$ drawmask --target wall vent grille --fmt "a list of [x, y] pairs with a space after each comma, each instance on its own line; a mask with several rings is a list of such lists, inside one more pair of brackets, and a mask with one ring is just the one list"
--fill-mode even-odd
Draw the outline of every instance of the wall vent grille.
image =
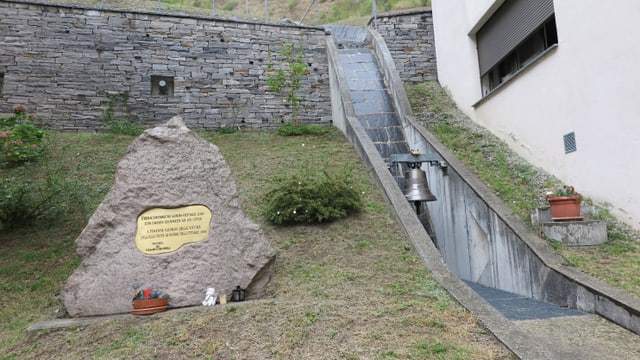
[[577, 149], [575, 135], [574, 131], [563, 136], [564, 140], [565, 155], [566, 154], [571, 153], [576, 151]]

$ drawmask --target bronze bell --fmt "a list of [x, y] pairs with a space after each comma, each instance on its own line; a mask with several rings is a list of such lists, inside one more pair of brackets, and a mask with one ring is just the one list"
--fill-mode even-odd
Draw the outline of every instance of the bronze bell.
[[417, 213], [420, 214], [420, 202], [427, 201], [434, 201], [438, 199], [430, 192], [427, 180], [426, 173], [418, 167], [411, 168], [405, 173], [404, 178], [405, 182], [403, 192], [408, 201], [413, 201], [416, 206]]

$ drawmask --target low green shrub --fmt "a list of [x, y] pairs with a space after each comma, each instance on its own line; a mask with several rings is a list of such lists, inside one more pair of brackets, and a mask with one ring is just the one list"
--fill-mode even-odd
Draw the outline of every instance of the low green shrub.
[[276, 93], [282, 96], [285, 101], [291, 108], [291, 122], [297, 125], [299, 124], [298, 114], [298, 110], [304, 100], [303, 96], [299, 94], [302, 82], [309, 71], [309, 64], [303, 60], [304, 50], [302, 43], [297, 47], [291, 43], [285, 43], [282, 48], [279, 54], [279, 64], [274, 64], [271, 52], [269, 55], [267, 83], [268, 85], [268, 90]]
[[284, 124], [276, 130], [276, 134], [283, 136], [313, 135], [322, 134], [326, 132], [327, 128], [317, 125], [313, 124], [297, 124], [289, 122]]
[[218, 133], [223, 134], [233, 134], [238, 132], [239, 130], [237, 127], [233, 126], [228, 126], [224, 127], [220, 127], [217, 131]]
[[313, 172], [309, 166], [303, 166], [300, 172], [294, 175], [281, 175], [273, 179], [273, 186], [266, 194], [265, 198], [264, 215], [270, 222], [277, 224], [306, 223], [320, 223], [334, 220], [345, 217], [351, 213], [358, 212], [363, 207], [362, 192], [358, 190], [351, 175], [353, 169], [344, 167], [330, 170], [326, 165], [321, 169]]
[[337, 0], [331, 8], [328, 18], [329, 22], [336, 22], [340, 20], [348, 18], [352, 14], [359, 14], [359, 7], [365, 2], [360, 0], [356, 1], [348, 0]]
[[33, 122], [34, 117], [28, 114], [25, 106], [21, 105], [16, 105], [13, 110], [13, 114], [6, 118], [0, 117], [0, 160], [11, 163], [24, 163], [38, 158], [44, 151], [43, 139], [45, 135], [45, 131], [37, 128]]
[[225, 11], [231, 11], [235, 10], [238, 5], [238, 1], [236, 0], [233, 0], [229, 1], [222, 6], [222, 10]]
[[139, 136], [144, 130], [142, 127], [134, 123], [125, 116], [123, 117], [117, 116], [113, 107], [119, 106], [123, 106], [125, 114], [128, 114], [127, 104], [129, 97], [128, 93], [120, 93], [122, 94], [109, 95], [109, 100], [107, 106], [103, 111], [103, 115], [101, 121], [109, 131], [114, 134], [120, 135]]
[[78, 209], [84, 209], [85, 200], [84, 199], [85, 189], [83, 185], [75, 181], [68, 181], [64, 177], [56, 175], [50, 175], [41, 182], [22, 175], [4, 178], [0, 182], [0, 229], [10, 231], [20, 227], [31, 225], [38, 220], [48, 221], [55, 220]]

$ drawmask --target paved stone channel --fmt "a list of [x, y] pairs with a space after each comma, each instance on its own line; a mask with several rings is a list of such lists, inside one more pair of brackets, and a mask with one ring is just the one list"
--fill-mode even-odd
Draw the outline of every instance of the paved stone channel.
[[354, 44], [346, 45], [342, 42], [342, 47], [339, 51], [340, 59], [347, 79], [355, 113], [366, 132], [387, 164], [391, 154], [408, 154], [409, 149], [381, 73], [379, 69], [373, 52], [366, 46]]
[[[476, 283], [466, 282], [469, 286], [506, 318], [511, 321], [528, 335], [531, 342], [543, 343], [553, 357], [560, 359], [640, 359], [640, 337], [633, 333], [599, 316], [585, 313], [575, 310], [491, 288]], [[366, 29], [349, 26], [336, 26], [329, 29], [337, 46], [341, 64], [347, 79], [355, 113], [383, 159], [389, 164], [390, 155], [408, 153], [410, 149], [406, 141], [390, 96], [374, 54], [367, 43]], [[508, 339], [501, 339], [507, 345]]]

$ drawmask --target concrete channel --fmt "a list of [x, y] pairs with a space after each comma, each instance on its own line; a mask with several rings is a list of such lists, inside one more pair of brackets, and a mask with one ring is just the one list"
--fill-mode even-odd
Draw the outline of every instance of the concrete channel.
[[[373, 29], [345, 26], [328, 27], [327, 43], [331, 84], [333, 120], [355, 147], [381, 187], [409, 238], [432, 273], [459, 302], [478, 317], [489, 330], [517, 356], [524, 359], [640, 359], [640, 301], [632, 295], [601, 283], [586, 275], [564, 265], [561, 257], [549, 249], [545, 242], [510, 212], [498, 198], [467, 169], [435, 138], [414, 120], [407, 97], [391, 56], [381, 36]], [[426, 203], [426, 210], [419, 216], [413, 204], [408, 202], [401, 190], [402, 176], [392, 159], [397, 154], [407, 153], [415, 148], [436, 160], [421, 168], [426, 171], [431, 190], [439, 200]]]

